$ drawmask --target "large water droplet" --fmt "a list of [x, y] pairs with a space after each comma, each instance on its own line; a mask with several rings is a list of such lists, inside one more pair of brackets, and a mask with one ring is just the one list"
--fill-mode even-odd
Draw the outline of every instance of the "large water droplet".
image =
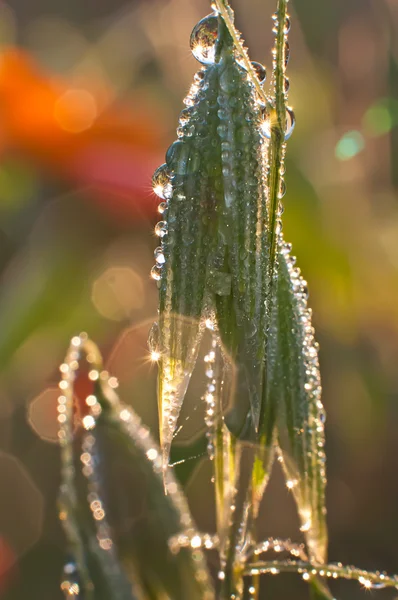
[[286, 123], [285, 140], [288, 140], [291, 136], [293, 132], [295, 125], [295, 116], [293, 111], [291, 108], [287, 108], [286, 111]]
[[285, 21], [284, 33], [287, 34], [289, 33], [291, 26], [290, 16], [286, 16]]
[[163, 164], [156, 170], [153, 176], [152, 181], [153, 189], [156, 195], [163, 199], [171, 199], [173, 191], [172, 186], [170, 182], [170, 172], [167, 166], [167, 164]]
[[255, 72], [256, 76], [259, 81], [260, 85], [264, 84], [266, 80], [267, 74], [265, 66], [258, 62], [253, 61], [251, 64]]
[[166, 161], [167, 165], [174, 173], [179, 174], [185, 174], [187, 170], [187, 164], [189, 156], [189, 146], [182, 141], [178, 140], [171, 144], [166, 153]]
[[212, 64], [215, 62], [216, 50], [216, 46], [218, 34], [218, 18], [214, 15], [209, 15], [201, 20], [194, 28], [191, 35], [190, 42], [191, 51], [196, 59], [203, 64]]

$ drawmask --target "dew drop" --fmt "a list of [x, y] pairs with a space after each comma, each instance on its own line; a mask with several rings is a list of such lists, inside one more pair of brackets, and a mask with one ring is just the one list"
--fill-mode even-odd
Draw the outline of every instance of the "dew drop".
[[62, 582], [60, 587], [64, 595], [65, 599], [72, 599], [79, 600], [80, 592], [79, 579], [76, 565], [74, 562], [70, 562], [65, 565], [63, 572]]
[[151, 353], [155, 353], [154, 352], [158, 353], [159, 351], [159, 345], [160, 333], [159, 326], [157, 322], [154, 322], [150, 330], [148, 338], [148, 347]]
[[225, 68], [221, 74], [219, 82], [221, 90], [228, 94], [230, 94], [236, 90], [238, 85], [238, 82], [235, 69], [231, 68]]
[[167, 235], [168, 229], [168, 227], [167, 222], [163, 221], [161, 221], [157, 223], [155, 227], [155, 234], [161, 238]]
[[253, 61], [251, 64], [255, 72], [256, 76], [259, 81], [260, 85], [264, 84], [266, 80], [267, 75], [265, 66], [258, 62]]
[[290, 87], [290, 83], [289, 78], [285, 77], [284, 82], [284, 90], [286, 94], [289, 92]]
[[151, 270], [151, 276], [155, 281], [159, 281], [161, 278], [161, 267], [157, 265], [155, 265]]
[[166, 262], [162, 247], [161, 248], [160, 246], [155, 249], [154, 254], [156, 262], [160, 265], [162, 265]]
[[286, 67], [289, 61], [290, 55], [290, 46], [288, 42], [286, 40], [285, 45], [285, 67]]
[[185, 97], [183, 101], [185, 105], [189, 108], [192, 108], [195, 104], [195, 99], [190, 95], [189, 95]]
[[284, 33], [287, 34], [289, 33], [291, 26], [291, 22], [289, 16], [286, 16], [285, 21]]
[[285, 140], [288, 140], [291, 136], [293, 132], [295, 125], [295, 116], [293, 111], [291, 108], [287, 108], [286, 111], [286, 125], [285, 136]]
[[204, 79], [205, 75], [205, 71], [204, 70], [200, 70], [196, 72], [194, 76], [194, 80], [196, 84], [200, 84]]
[[301, 290], [302, 295], [307, 299], [309, 298], [309, 294], [308, 287], [307, 283], [303, 281], [302, 283]]
[[161, 214], [163, 214], [165, 211], [167, 207], [167, 204], [165, 202], [161, 202], [158, 206], [158, 212]]
[[286, 193], [286, 184], [284, 180], [281, 180], [280, 184], [280, 188], [279, 193], [278, 195], [279, 199], [283, 198]]
[[265, 138], [270, 139], [271, 139], [271, 120], [269, 115], [265, 110], [264, 113], [264, 119], [261, 124], [260, 127], [260, 132]]
[[195, 26], [191, 34], [190, 43], [191, 50], [195, 58], [201, 63], [206, 65], [215, 63], [216, 51], [216, 46], [218, 35], [218, 18], [214, 15], [208, 15]]
[[217, 126], [217, 132], [221, 139], [225, 139], [227, 137], [228, 129], [226, 125], [222, 124]]
[[163, 164], [156, 170], [153, 176], [152, 180], [153, 190], [157, 196], [163, 199], [171, 199], [173, 191], [172, 186], [170, 182], [170, 172], [167, 166], [167, 164]]
[[182, 126], [186, 124], [189, 120], [191, 117], [193, 110], [192, 112], [192, 108], [185, 108], [187, 109], [183, 109], [180, 114], [179, 121]]

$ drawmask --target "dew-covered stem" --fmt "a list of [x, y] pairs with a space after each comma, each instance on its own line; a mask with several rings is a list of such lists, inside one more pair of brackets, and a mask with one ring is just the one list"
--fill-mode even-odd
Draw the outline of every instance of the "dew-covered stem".
[[317, 576], [335, 579], [357, 580], [365, 589], [374, 589], [393, 588], [398, 589], [398, 575], [394, 575], [390, 576], [382, 572], [371, 572], [351, 566], [343, 566], [342, 563], [321, 565], [303, 561], [296, 561], [288, 560], [286, 561], [275, 560], [271, 561], [260, 561], [247, 564], [244, 571], [245, 576], [268, 574], [276, 575], [282, 572], [300, 574], [305, 581], [310, 581], [312, 577]]
[[[58, 399], [58, 421], [60, 425], [58, 434], [61, 450], [60, 454], [61, 462], [61, 482], [59, 498], [59, 516], [69, 543], [70, 550], [76, 562], [77, 569], [85, 590], [87, 600], [92, 599], [94, 592], [92, 582], [87, 568], [85, 554], [84, 543], [77, 520], [78, 502], [75, 480], [76, 476], [73, 450], [74, 404], [73, 388], [76, 368], [82, 353], [89, 358], [94, 368], [100, 370], [102, 366], [102, 358], [96, 346], [88, 339], [86, 334], [83, 333], [73, 338], [64, 362], [60, 368], [62, 376], [60, 384], [60, 395]], [[66, 596], [79, 592], [79, 585], [65, 571], [65, 577], [61, 587]]]
[[241, 530], [241, 525], [243, 521], [243, 507], [240, 510], [234, 510], [234, 517], [230, 527], [228, 545], [226, 557], [225, 566], [222, 572], [222, 582], [220, 596], [220, 600], [229, 600], [232, 598], [239, 600], [243, 597], [243, 584], [244, 562], [238, 556], [238, 548], [240, 540]]
[[235, 49], [239, 52], [242, 61], [260, 98], [261, 98], [266, 102], [267, 100], [262, 86], [261, 86], [245, 47], [240, 33], [236, 28], [234, 24], [234, 13], [227, 0], [216, 0], [215, 4], [225, 23], [234, 43]]
[[259, 600], [260, 588], [260, 575], [256, 574], [255, 573], [252, 577], [251, 585], [249, 589], [250, 596], [250, 600]]
[[279, 203], [283, 181], [286, 124], [286, 100], [287, 94], [285, 80], [286, 65], [288, 60], [286, 35], [287, 29], [287, 6], [288, 0], [278, 0], [277, 10], [275, 16], [275, 27], [276, 35], [273, 53], [273, 89], [275, 105], [271, 108], [269, 116], [270, 128], [269, 163], [269, 207], [270, 257], [270, 271], [273, 271], [276, 254], [277, 236], [277, 223]]

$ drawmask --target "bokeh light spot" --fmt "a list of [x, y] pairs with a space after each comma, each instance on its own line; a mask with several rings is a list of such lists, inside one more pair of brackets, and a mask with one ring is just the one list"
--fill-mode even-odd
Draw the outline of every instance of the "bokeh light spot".
[[348, 160], [356, 156], [360, 152], [364, 149], [365, 143], [364, 139], [361, 133], [358, 131], [353, 130], [346, 133], [341, 137], [336, 146], [335, 152], [336, 156], [339, 160]]
[[366, 111], [363, 120], [363, 127], [368, 134], [372, 136], [379, 136], [388, 133], [394, 126], [398, 124], [398, 103], [395, 99], [389, 98], [381, 98]]
[[78, 89], [70, 90], [65, 92], [57, 101], [54, 108], [54, 116], [61, 128], [71, 133], [79, 133], [90, 128], [94, 122], [97, 116], [97, 104], [92, 94], [86, 90]]
[[142, 278], [132, 269], [128, 267], [113, 267], [108, 269], [94, 282], [92, 290], [92, 301], [97, 311], [104, 317], [111, 320], [118, 321], [128, 319], [133, 311], [142, 308], [145, 298], [144, 288]]
[[372, 106], [365, 114], [364, 119], [364, 125], [369, 133], [372, 135], [381, 135], [386, 133], [391, 130], [392, 125], [392, 121], [390, 113], [387, 106]]

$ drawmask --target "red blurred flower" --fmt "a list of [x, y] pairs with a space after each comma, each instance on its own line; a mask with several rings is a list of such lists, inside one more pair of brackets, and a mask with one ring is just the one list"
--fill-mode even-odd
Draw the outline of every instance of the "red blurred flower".
[[9, 586], [11, 582], [17, 574], [16, 557], [14, 552], [11, 547], [7, 542], [5, 538], [0, 536], [0, 594], [5, 593]]
[[163, 145], [159, 124], [153, 116], [156, 111], [137, 105], [132, 109], [126, 106], [104, 106], [103, 95], [99, 94], [92, 82], [84, 89], [77, 89], [67, 82], [43, 73], [28, 54], [18, 49], [10, 48], [0, 56], [0, 148], [3, 153], [10, 150], [22, 155], [39, 167], [88, 188], [102, 201], [112, 200], [111, 209], [134, 215], [153, 213], [155, 201], [150, 192], [150, 177], [154, 169], [159, 163], [158, 149]]

